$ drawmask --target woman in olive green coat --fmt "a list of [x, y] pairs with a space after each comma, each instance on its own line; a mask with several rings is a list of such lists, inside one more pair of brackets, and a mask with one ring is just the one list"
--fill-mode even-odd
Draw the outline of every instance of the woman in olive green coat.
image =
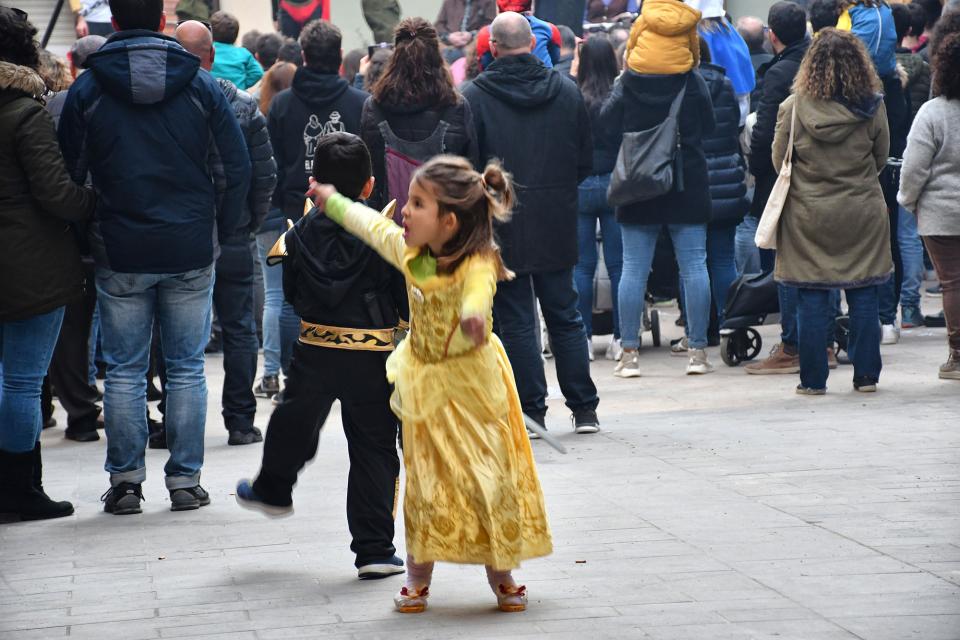
[[801, 383], [796, 392], [808, 395], [825, 394], [828, 369], [826, 345], [828, 325], [832, 323], [828, 298], [830, 289], [845, 288], [850, 318], [849, 354], [854, 366], [854, 389], [875, 392], [881, 369], [877, 287], [888, 279], [893, 267], [889, 239], [890, 231], [886, 206], [877, 175], [885, 164], [889, 148], [889, 134], [879, 80], [866, 49], [854, 35], [832, 29], [822, 30], [804, 57], [790, 97], [780, 106], [773, 149], [774, 166], [780, 167], [786, 155], [791, 126], [795, 110], [793, 164], [791, 184], [778, 231], [775, 277], [780, 283], [799, 288], [799, 346]]

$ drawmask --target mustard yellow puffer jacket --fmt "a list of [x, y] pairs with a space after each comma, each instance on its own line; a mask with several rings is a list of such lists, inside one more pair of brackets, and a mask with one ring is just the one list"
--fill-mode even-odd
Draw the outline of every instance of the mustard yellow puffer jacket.
[[679, 0], [645, 0], [641, 14], [633, 24], [627, 46], [627, 64], [630, 69], [641, 74], [678, 74], [687, 72], [699, 66], [700, 61], [697, 28], [701, 15], [699, 11]]

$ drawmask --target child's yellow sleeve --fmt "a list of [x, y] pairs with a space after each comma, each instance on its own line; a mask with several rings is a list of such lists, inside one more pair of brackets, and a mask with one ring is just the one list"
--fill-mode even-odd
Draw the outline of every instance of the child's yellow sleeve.
[[474, 258], [465, 265], [467, 269], [464, 282], [464, 290], [461, 311], [461, 317], [486, 317], [492, 309], [493, 300], [496, 289], [497, 276], [492, 260], [484, 258]]
[[690, 38], [689, 47], [693, 57], [693, 64], [692, 69], [697, 69], [700, 65], [700, 45], [699, 36], [696, 27], [690, 31]]
[[631, 28], [626, 49], [627, 54], [628, 53], [633, 50], [636, 45], [638, 39], [644, 28], [644, 17], [641, 15], [636, 19]]
[[387, 218], [378, 212], [339, 194], [335, 194], [325, 203], [325, 215], [377, 251], [384, 259], [403, 273], [406, 273], [404, 266], [404, 257], [406, 246], [401, 228], [394, 223], [391, 218]]

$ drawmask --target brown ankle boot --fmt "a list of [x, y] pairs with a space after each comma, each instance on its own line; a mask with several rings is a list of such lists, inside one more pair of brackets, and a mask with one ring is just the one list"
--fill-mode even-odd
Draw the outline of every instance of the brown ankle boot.
[[800, 372], [800, 361], [798, 353], [791, 354], [786, 352], [785, 347], [782, 343], [778, 343], [771, 350], [770, 354], [765, 360], [747, 365], [744, 369], [749, 374], [759, 375], [780, 374], [796, 374]]

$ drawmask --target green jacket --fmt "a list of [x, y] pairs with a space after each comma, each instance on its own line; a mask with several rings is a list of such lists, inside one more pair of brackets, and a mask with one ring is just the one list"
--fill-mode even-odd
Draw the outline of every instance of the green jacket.
[[779, 171], [787, 150], [792, 110], [797, 107], [791, 184], [779, 223], [775, 277], [778, 282], [802, 288], [855, 288], [876, 285], [886, 281], [893, 268], [891, 255], [889, 219], [878, 176], [888, 157], [890, 139], [884, 104], [879, 94], [867, 104], [852, 108], [833, 100], [828, 101], [790, 95], [779, 108], [773, 147], [773, 166]]
[[92, 191], [76, 185], [69, 177], [62, 158], [52, 120], [39, 99], [46, 90], [43, 81], [32, 69], [0, 61], [0, 275], [0, 323], [24, 319], [51, 311], [72, 301], [82, 293], [81, 265], [77, 242], [70, 223], [86, 220], [93, 212], [96, 201]]

